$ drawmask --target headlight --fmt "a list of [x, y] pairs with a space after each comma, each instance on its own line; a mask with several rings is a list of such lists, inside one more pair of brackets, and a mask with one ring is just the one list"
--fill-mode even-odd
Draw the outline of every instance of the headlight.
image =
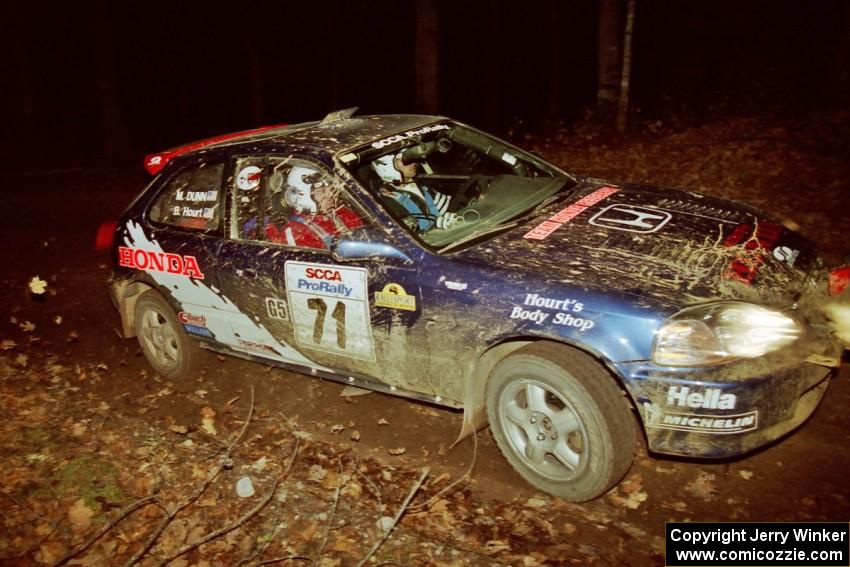
[[776, 310], [743, 302], [729, 301], [698, 306], [682, 310], [664, 322], [656, 334], [653, 350], [653, 359], [656, 364], [667, 366], [696, 366], [718, 364], [741, 358], [755, 358], [776, 350], [795, 341], [802, 332], [800, 325], [792, 318]]

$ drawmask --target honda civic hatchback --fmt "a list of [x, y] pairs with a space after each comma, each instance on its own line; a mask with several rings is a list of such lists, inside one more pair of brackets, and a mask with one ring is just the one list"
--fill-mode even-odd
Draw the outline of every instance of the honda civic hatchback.
[[118, 222], [112, 252], [111, 296], [120, 314], [124, 337], [137, 337], [150, 364], [161, 375], [178, 381], [196, 372], [198, 347], [368, 389], [463, 410], [462, 437], [487, 425], [507, 461], [534, 487], [571, 501], [586, 501], [605, 493], [628, 472], [641, 430], [653, 453], [708, 458], [739, 456], [778, 438], [801, 424], [817, 407], [843, 351], [822, 312], [829, 277], [812, 244], [759, 210], [730, 201], [675, 190], [600, 181], [569, 173], [496, 137], [445, 117], [409, 115], [357, 116], [349, 109], [311, 123], [266, 127], [205, 140], [145, 157], [153, 179]]

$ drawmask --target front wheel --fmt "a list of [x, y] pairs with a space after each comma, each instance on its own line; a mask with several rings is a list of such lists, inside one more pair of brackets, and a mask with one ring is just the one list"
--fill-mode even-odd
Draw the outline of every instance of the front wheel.
[[150, 290], [142, 294], [136, 301], [134, 319], [135, 329], [139, 343], [147, 359], [157, 372], [164, 377], [177, 380], [185, 378], [191, 374], [197, 365], [199, 347], [188, 337], [169, 304], [156, 291]]
[[550, 343], [535, 343], [518, 350], [499, 363], [491, 374], [487, 389], [487, 411], [493, 437], [506, 459], [523, 478], [538, 489], [573, 502], [587, 501], [602, 495], [624, 476], [632, 462], [635, 446], [635, 429], [632, 415], [621, 392], [605, 369], [589, 356], [573, 348]]

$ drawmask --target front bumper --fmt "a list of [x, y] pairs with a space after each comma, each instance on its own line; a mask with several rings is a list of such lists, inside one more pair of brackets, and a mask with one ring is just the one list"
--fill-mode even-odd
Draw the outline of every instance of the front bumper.
[[775, 440], [802, 424], [814, 411], [825, 393], [833, 369], [809, 362], [801, 362], [776, 368], [768, 358], [744, 361], [709, 370], [701, 369], [673, 369], [655, 366], [650, 362], [627, 363], [619, 365], [644, 424], [649, 449], [657, 453], [706, 458], [724, 458], [742, 455]]

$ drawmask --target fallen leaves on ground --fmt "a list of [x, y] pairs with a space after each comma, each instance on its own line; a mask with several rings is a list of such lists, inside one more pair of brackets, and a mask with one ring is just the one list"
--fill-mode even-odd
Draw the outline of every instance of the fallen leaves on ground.
[[716, 497], [718, 490], [715, 483], [716, 475], [704, 471], [700, 471], [695, 479], [688, 483], [685, 488], [688, 492], [706, 501], [712, 500]]
[[215, 436], [217, 435], [217, 431], [214, 420], [217, 413], [209, 406], [205, 406], [201, 409], [202, 423], [201, 428], [210, 435]]
[[617, 487], [608, 494], [609, 498], [615, 504], [632, 510], [636, 510], [648, 499], [648, 495], [643, 489], [642, 478], [638, 473], [620, 483]]
[[47, 282], [43, 280], [38, 276], [34, 276], [29, 282], [29, 288], [31, 292], [36, 295], [44, 294], [47, 290]]
[[[219, 469], [224, 445], [205, 430], [148, 418], [152, 405], [178, 396], [203, 419], [217, 419], [218, 430], [240, 431], [247, 414], [247, 399], [228, 412], [191, 394], [180, 394], [164, 383], [150, 382], [152, 394], [138, 398], [129, 411], [99, 398], [95, 362], [79, 366], [76, 372], [50, 361], [48, 367], [22, 370], [0, 355], [0, 445], [7, 456], [1, 467], [7, 481], [3, 490], [12, 506], [4, 509], [0, 539], [0, 558], [16, 556], [15, 565], [52, 564], [76, 549], [133, 505], [154, 498], [127, 516], [71, 563], [81, 565], [123, 564], [142, 547], [169, 514], [173, 516], [145, 554], [156, 558], [169, 557], [185, 546], [229, 525], [240, 525], [174, 561], [172, 565], [235, 564], [246, 558], [253, 562], [285, 555], [309, 556], [318, 564], [350, 564], [358, 562], [381, 537], [388, 536], [374, 557], [379, 563], [468, 565], [489, 564], [543, 565], [562, 556], [583, 557], [581, 550], [564, 537], [575, 533], [575, 515], [568, 522], [564, 509], [545, 496], [492, 504], [472, 500], [468, 483], [457, 483], [445, 472], [421, 484], [397, 525], [392, 522], [421, 472], [411, 467], [358, 457], [349, 449], [319, 442], [310, 434], [281, 420], [266, 418], [249, 421], [246, 435]], [[27, 419], [23, 435], [13, 419]], [[387, 451], [400, 455], [407, 453], [402, 447]], [[239, 520], [256, 507], [259, 511], [245, 520]], [[256, 407], [255, 415], [271, 413]]]

